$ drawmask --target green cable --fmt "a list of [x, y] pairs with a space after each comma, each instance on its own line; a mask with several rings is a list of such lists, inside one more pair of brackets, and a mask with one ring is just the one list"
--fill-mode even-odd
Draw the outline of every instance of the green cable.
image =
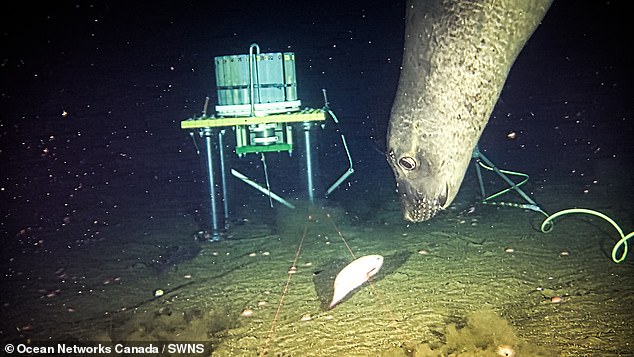
[[[634, 237], [634, 231], [625, 236], [620, 226], [610, 218], [604, 214], [593, 210], [578, 208], [562, 210], [550, 216], [535, 204], [523, 204], [503, 202], [497, 202], [489, 201], [509, 191], [522, 185], [528, 181], [529, 176], [523, 173], [504, 170], [499, 170], [501, 173], [519, 176], [525, 178], [519, 182], [514, 184], [515, 187], [510, 187], [502, 190], [483, 199], [482, 203], [486, 205], [514, 207], [518, 208], [529, 209], [541, 213], [547, 217], [543, 222], [540, 228], [543, 233], [548, 233], [553, 229], [554, 225], [552, 221], [557, 217], [568, 214], [576, 213], [580, 213], [592, 215], [602, 218], [610, 223], [617, 231], [621, 238], [614, 246], [612, 250], [612, 260], [616, 263], [622, 262], [627, 256], [628, 250], [627, 239]], [[477, 163], [482, 167], [490, 171], [494, 171], [494, 169], [480, 162]], [[617, 253], [621, 247], [623, 247], [621, 256], [617, 258]]]
[[[546, 229], [546, 225], [550, 224], [550, 228], [552, 228], [552, 223], [551, 221], [557, 217], [568, 214], [577, 213], [587, 214], [596, 216], [602, 218], [610, 223], [617, 231], [621, 237], [621, 238], [614, 246], [612, 250], [612, 260], [616, 263], [622, 262], [626, 257], [628, 250], [627, 240], [634, 236], [634, 231], [625, 236], [620, 227], [609, 217], [599, 212], [589, 209], [575, 208], [573, 209], [568, 209], [557, 212], [546, 219], [544, 221], [541, 226], [542, 232], [547, 233], [551, 229]], [[622, 252], [619, 258], [616, 257], [617, 253], [621, 246], [623, 247]]]

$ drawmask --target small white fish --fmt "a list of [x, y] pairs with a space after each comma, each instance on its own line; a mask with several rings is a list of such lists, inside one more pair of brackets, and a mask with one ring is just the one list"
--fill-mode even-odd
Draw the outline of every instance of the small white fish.
[[379, 255], [366, 255], [355, 260], [342, 269], [337, 275], [334, 282], [334, 291], [332, 300], [328, 308], [332, 308], [351, 292], [377, 273], [383, 264], [383, 256]]

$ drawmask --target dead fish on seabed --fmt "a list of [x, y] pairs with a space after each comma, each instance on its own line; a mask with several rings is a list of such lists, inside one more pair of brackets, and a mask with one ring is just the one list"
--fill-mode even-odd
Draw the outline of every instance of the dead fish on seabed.
[[351, 292], [377, 273], [383, 264], [383, 256], [379, 255], [366, 255], [355, 260], [343, 268], [337, 275], [334, 282], [334, 290], [333, 297], [328, 309], [332, 308], [337, 304]]

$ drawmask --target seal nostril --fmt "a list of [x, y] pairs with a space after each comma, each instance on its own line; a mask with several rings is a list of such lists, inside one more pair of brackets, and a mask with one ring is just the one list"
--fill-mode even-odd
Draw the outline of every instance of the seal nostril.
[[447, 200], [449, 193], [449, 187], [447, 184], [445, 188], [445, 193], [438, 196], [438, 200], [440, 207], [444, 207], [447, 201]]

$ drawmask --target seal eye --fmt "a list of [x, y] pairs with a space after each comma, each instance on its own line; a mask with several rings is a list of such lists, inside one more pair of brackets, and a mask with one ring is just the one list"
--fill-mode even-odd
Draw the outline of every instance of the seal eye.
[[416, 166], [416, 161], [411, 157], [401, 157], [398, 162], [400, 166], [404, 169], [408, 171], [411, 171], [415, 169], [417, 165]]

